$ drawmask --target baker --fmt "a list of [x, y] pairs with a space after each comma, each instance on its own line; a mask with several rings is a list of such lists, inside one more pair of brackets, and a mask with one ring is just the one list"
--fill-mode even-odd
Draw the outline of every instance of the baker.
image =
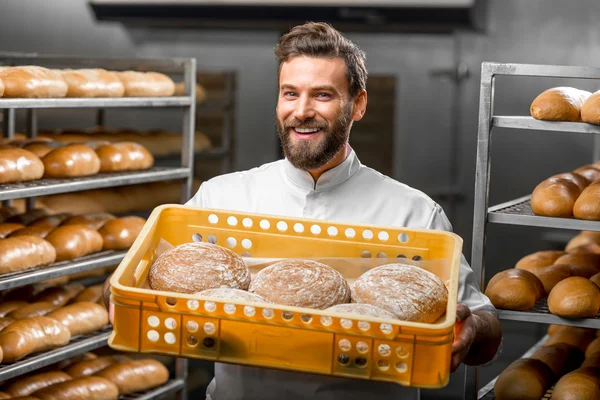
[[[277, 110], [277, 129], [285, 155], [284, 159], [246, 171], [222, 175], [205, 182], [187, 205], [245, 212], [318, 219], [346, 223], [379, 225], [451, 231], [452, 227], [440, 206], [423, 193], [362, 165], [349, 143], [349, 136], [353, 122], [363, 119], [367, 106], [365, 53], [329, 25], [322, 23], [309, 23], [295, 27], [282, 37], [274, 50], [279, 63], [279, 90]], [[397, 384], [307, 374], [254, 367], [215, 363], [215, 378], [208, 387], [207, 400], [253, 399], [274, 400], [287, 399], [419, 399], [419, 389], [403, 387]], [[460, 364], [479, 365], [494, 360], [501, 342], [501, 328], [489, 299], [480, 292], [472, 271], [463, 256], [460, 269], [459, 303], [457, 307], [457, 330], [452, 347], [451, 368], [453, 372]]]

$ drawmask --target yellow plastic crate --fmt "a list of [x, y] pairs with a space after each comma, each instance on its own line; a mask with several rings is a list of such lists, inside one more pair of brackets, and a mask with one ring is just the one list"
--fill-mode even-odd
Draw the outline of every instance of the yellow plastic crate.
[[[126, 351], [153, 353], [336, 376], [394, 382], [407, 386], [427, 388], [441, 388], [449, 382], [451, 349], [455, 321], [462, 239], [450, 232], [333, 223], [319, 220], [299, 219], [170, 205], [156, 207], [147, 221], [141, 233], [111, 278], [111, 302], [115, 305], [114, 330], [109, 340], [110, 348]], [[193, 237], [224, 246], [259, 264], [249, 267], [253, 275], [266, 265], [261, 259], [304, 258], [321, 259], [340, 271], [350, 283], [371, 267], [392, 262], [406, 262], [397, 257], [419, 261], [420, 266], [436, 274], [448, 287], [449, 299], [445, 315], [433, 324], [397, 321], [304, 308], [218, 299], [185, 294], [149, 290], [146, 280], [150, 266], [156, 257], [162, 239], [174, 246], [193, 241]]]

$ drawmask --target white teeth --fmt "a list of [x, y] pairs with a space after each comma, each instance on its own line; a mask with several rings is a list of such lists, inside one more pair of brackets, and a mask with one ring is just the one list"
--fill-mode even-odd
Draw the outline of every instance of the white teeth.
[[295, 128], [295, 130], [299, 133], [313, 133], [319, 131], [319, 128], [307, 129]]

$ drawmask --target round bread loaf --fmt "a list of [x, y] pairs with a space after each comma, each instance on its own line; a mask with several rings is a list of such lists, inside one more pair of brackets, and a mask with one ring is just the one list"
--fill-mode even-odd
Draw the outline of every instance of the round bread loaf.
[[558, 178], [548, 178], [539, 184], [534, 190], [530, 200], [532, 211], [537, 215], [543, 216], [568, 218], [573, 216], [573, 207], [581, 192], [578, 186], [569, 180]]
[[526, 270], [536, 275], [547, 267], [555, 263], [555, 261], [567, 253], [563, 251], [550, 250], [546, 251], [539, 251], [535, 253], [526, 256], [522, 258], [516, 263], [515, 268], [520, 269]]
[[584, 189], [576, 201], [573, 208], [573, 214], [575, 218], [586, 220], [600, 221], [600, 181], [599, 183], [593, 184]]
[[249, 291], [257, 294], [271, 302], [284, 305], [320, 309], [325, 309], [337, 304], [349, 302], [351, 293], [349, 285], [341, 274], [333, 268], [325, 264], [310, 260], [296, 260], [290, 259], [277, 262], [261, 270], [251, 283]]
[[591, 282], [595, 283], [596, 285], [600, 287], [600, 272], [596, 274], [589, 278]]
[[372, 269], [363, 274], [355, 281], [352, 296], [352, 302], [371, 304], [384, 309], [392, 313], [401, 320], [429, 323], [433, 323], [445, 313], [448, 299], [448, 290], [442, 281], [434, 274], [421, 268], [405, 264], [395, 263], [380, 266]]
[[556, 260], [554, 264], [567, 264], [583, 266], [591, 268], [596, 268], [600, 273], [600, 255], [592, 253], [567, 253]]
[[485, 293], [495, 307], [502, 309], [515, 310], [527, 310], [532, 308], [535, 304], [544, 294], [544, 289], [542, 284], [536, 276], [528, 271], [520, 269], [509, 269], [495, 274], [490, 280], [486, 289]]
[[552, 265], [543, 269], [541, 272], [538, 272], [537, 277], [541, 282], [544, 288], [545, 293], [549, 294], [552, 289], [556, 284], [565, 279], [572, 276], [572, 272], [571, 265], [566, 265], [562, 264], [560, 265]]
[[194, 242], [180, 245], [166, 251], [156, 258], [150, 269], [148, 279], [151, 288], [155, 290], [185, 293], [195, 293], [207, 289], [222, 287], [245, 289], [249, 287], [251, 276], [249, 271], [242, 258], [232, 251], [217, 245], [204, 242]]
[[581, 115], [582, 121], [593, 124], [600, 125], [600, 91], [596, 91], [585, 101], [581, 109]]
[[536, 359], [524, 358], [515, 361], [511, 364], [499, 375], [494, 387], [495, 397], [498, 400], [540, 400], [544, 395], [547, 389], [551, 384], [553, 376], [552, 370], [543, 362]]
[[591, 182], [588, 179], [581, 175], [577, 173], [573, 172], [566, 172], [568, 173], [563, 173], [552, 176], [551, 178], [559, 178], [568, 180], [577, 185], [582, 192]]
[[540, 360], [550, 367], [553, 372], [555, 378], [559, 378], [565, 374], [577, 368], [584, 361], [584, 355], [582, 351], [576, 347], [565, 343], [557, 343], [552, 345], [542, 347], [536, 351], [534, 353], [531, 358]]
[[331, 311], [340, 313], [344, 313], [369, 316], [377, 318], [392, 319], [396, 320], [397, 318], [395, 315], [388, 311], [376, 306], [370, 304], [358, 303], [349, 303], [347, 304], [339, 304], [328, 308], [327, 311]]
[[587, 347], [585, 351], [585, 358], [589, 358], [599, 353], [600, 353], [600, 337], [596, 337]]
[[595, 317], [600, 309], [600, 288], [588, 279], [581, 277], [570, 277], [560, 282], [553, 288], [548, 297], [548, 306], [551, 313], [564, 317], [573, 318]]
[[597, 165], [593, 164], [588, 164], [576, 169], [573, 172], [577, 173], [583, 176], [590, 181], [590, 185], [600, 180], [600, 169]]
[[538, 95], [533, 101], [530, 106], [530, 113], [533, 118], [540, 120], [565, 121], [577, 122], [581, 121], [581, 109], [586, 100], [590, 97], [591, 93], [586, 91], [571, 87], [555, 87], [547, 90]]
[[583, 352], [584, 352], [595, 336], [594, 330], [590, 329], [566, 326], [559, 326], [557, 325], [545, 343], [544, 346], [552, 346], [561, 343], [576, 347]]
[[592, 253], [600, 255], [600, 244], [596, 243], [587, 243], [587, 244], [577, 247], [573, 248], [568, 251], [571, 253]]
[[595, 368], [579, 368], [561, 378], [555, 385], [552, 395], [552, 400], [565, 400], [600, 399], [600, 376], [598, 370]]
[[208, 289], [195, 293], [195, 295], [210, 297], [215, 297], [219, 298], [237, 300], [254, 302], [259, 303], [269, 303], [263, 297], [257, 294], [249, 292], [245, 290], [223, 287], [219, 287], [221, 288]]

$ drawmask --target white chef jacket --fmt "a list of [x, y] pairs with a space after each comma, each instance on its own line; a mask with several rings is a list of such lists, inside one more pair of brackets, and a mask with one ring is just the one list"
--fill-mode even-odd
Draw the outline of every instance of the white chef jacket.
[[[218, 176], [203, 183], [194, 197], [186, 204], [199, 207], [317, 219], [338, 222], [452, 231], [452, 227], [440, 206], [422, 192], [394, 180], [361, 164], [353, 149], [343, 163], [321, 175], [316, 183], [308, 172], [296, 168], [286, 159], [266, 164], [250, 170]], [[371, 400], [384, 399], [415, 400], [419, 398], [418, 389], [404, 387], [398, 384], [358, 380], [220, 363], [215, 363], [215, 378], [208, 387], [207, 399], [218, 400], [251, 399], [273, 400], [292, 399], [367, 399]], [[487, 297], [480, 292], [472, 270], [463, 255], [460, 268], [459, 301], [467, 304], [471, 310], [488, 310], [495, 313], [495, 309]]]

